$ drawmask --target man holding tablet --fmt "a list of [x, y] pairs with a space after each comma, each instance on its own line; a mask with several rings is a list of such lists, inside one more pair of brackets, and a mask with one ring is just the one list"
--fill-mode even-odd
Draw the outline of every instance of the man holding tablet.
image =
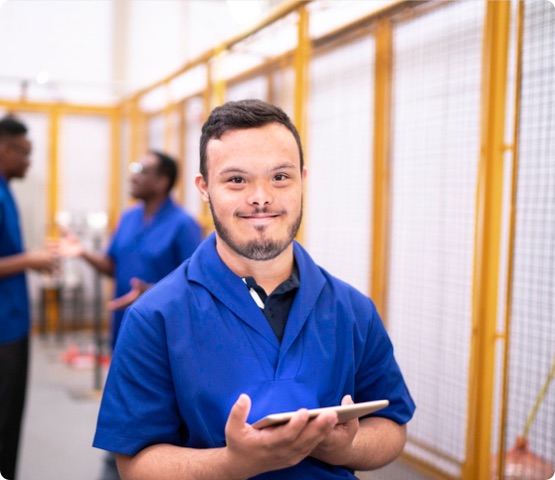
[[[115, 452], [122, 479], [318, 479], [355, 478], [354, 471], [380, 468], [397, 457], [406, 442], [406, 426], [415, 408], [393, 354], [393, 348], [372, 300], [320, 268], [294, 239], [301, 222], [303, 187], [306, 175], [299, 136], [288, 116], [279, 108], [258, 100], [231, 101], [214, 110], [203, 127], [200, 145], [200, 172], [195, 181], [204, 201], [210, 204], [216, 232], [207, 238], [188, 261], [145, 293], [128, 311], [113, 358], [101, 406], [94, 445]], [[307, 409], [373, 401], [387, 400], [390, 404], [370, 415], [338, 423], [338, 413], [329, 409], [311, 417]], [[292, 411], [288, 422], [257, 429], [253, 424], [267, 415]]]

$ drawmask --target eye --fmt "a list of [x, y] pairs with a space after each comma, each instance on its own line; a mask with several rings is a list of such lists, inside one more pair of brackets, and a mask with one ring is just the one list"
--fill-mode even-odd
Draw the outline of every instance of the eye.
[[228, 180], [228, 181], [233, 184], [239, 184], [244, 183], [244, 179], [241, 177], [233, 177]]
[[280, 174], [275, 175], [274, 180], [279, 181], [283, 181], [288, 179], [288, 176], [280, 173]]

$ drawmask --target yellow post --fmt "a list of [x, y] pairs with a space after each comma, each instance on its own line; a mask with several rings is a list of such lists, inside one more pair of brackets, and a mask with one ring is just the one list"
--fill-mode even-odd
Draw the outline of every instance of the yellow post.
[[513, 95], [514, 101], [513, 136], [513, 158], [511, 184], [511, 202], [509, 222], [509, 236], [507, 250], [507, 270], [504, 326], [505, 341], [503, 359], [503, 368], [501, 392], [501, 400], [499, 430], [499, 447], [497, 467], [497, 472], [503, 472], [505, 467], [505, 460], [508, 406], [509, 388], [509, 370], [511, 311], [511, 302], [513, 295], [514, 256], [515, 244], [518, 172], [519, 153], [518, 148], [520, 111], [520, 102], [522, 67], [522, 56], [525, 2], [519, 2], [517, 11], [516, 70], [515, 86]]
[[[305, 165], [306, 167], [307, 149], [307, 113], [309, 73], [308, 72], [310, 52], [311, 46], [309, 34], [309, 15], [306, 7], [303, 5], [298, 8], [298, 36], [294, 62], [295, 70], [294, 109], [293, 121], [299, 133], [300, 138], [305, 151]], [[296, 238], [301, 242], [304, 235], [304, 229], [302, 223]]]
[[306, 139], [306, 106], [308, 98], [308, 86], [309, 76], [308, 72], [310, 52], [309, 21], [309, 15], [305, 6], [301, 6], [298, 10], [298, 22], [297, 45], [294, 64], [295, 68], [294, 114], [294, 123], [298, 130], [303, 145]]
[[130, 135], [129, 162], [135, 162], [139, 155], [139, 140], [140, 128], [139, 123], [140, 123], [138, 107], [138, 99], [133, 99], [131, 103], [130, 110], [130, 118], [129, 123], [130, 131]]
[[226, 84], [223, 71], [223, 64], [226, 52], [226, 45], [222, 45], [217, 48], [214, 55], [213, 66], [209, 72], [212, 96], [211, 97], [211, 109], [217, 106], [221, 105], [225, 102], [226, 88]]
[[379, 21], [376, 31], [375, 40], [376, 59], [375, 64], [374, 108], [373, 178], [373, 212], [371, 225], [373, 226], [371, 260], [371, 290], [370, 294], [385, 322], [386, 316], [386, 300], [385, 296], [387, 276], [389, 203], [390, 170], [391, 104], [392, 58], [393, 51], [392, 44], [392, 27], [389, 19], [384, 18]]
[[121, 112], [120, 108], [115, 108], [110, 118], [111, 128], [111, 147], [110, 170], [110, 187], [109, 210], [109, 226], [110, 232], [114, 230], [121, 211], [121, 203], [120, 205], [121, 192]]
[[48, 167], [48, 188], [47, 217], [47, 227], [49, 236], [57, 236], [56, 223], [56, 213], [59, 205], [59, 178], [58, 174], [59, 158], [59, 133], [60, 113], [58, 108], [54, 107], [50, 111], [49, 134], [50, 144], [49, 144]]
[[508, 51], [510, 15], [510, 2], [486, 1], [483, 59], [481, 149], [479, 164], [476, 203], [476, 225], [473, 282], [473, 298], [471, 351], [469, 375], [468, 420], [466, 446], [466, 459], [463, 469], [463, 480], [490, 480], [490, 475], [494, 379], [498, 284], [502, 207], [504, 137]]

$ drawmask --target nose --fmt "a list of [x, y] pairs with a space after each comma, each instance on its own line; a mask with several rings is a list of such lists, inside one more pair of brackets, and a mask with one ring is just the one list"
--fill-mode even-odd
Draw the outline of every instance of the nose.
[[265, 182], [259, 182], [252, 185], [248, 198], [248, 203], [254, 206], [261, 207], [269, 205], [273, 202], [273, 195], [271, 190], [271, 186], [266, 184]]

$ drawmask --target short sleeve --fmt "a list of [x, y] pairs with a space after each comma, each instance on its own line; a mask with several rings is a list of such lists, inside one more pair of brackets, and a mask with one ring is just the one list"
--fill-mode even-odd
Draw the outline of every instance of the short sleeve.
[[147, 320], [134, 306], [127, 310], [111, 364], [101, 404], [93, 446], [122, 454], [132, 455], [149, 445], [162, 443], [181, 444], [185, 432], [179, 415], [173, 387], [167, 352], [162, 318], [154, 314]]
[[415, 410], [415, 405], [404, 380], [402, 373], [395, 359], [393, 346], [380, 317], [372, 303], [372, 312], [362, 357], [357, 369], [355, 382], [356, 386], [355, 402], [370, 399], [387, 399], [391, 404], [385, 409], [379, 411], [374, 415], [388, 418], [400, 424], [406, 424], [412, 417]]

